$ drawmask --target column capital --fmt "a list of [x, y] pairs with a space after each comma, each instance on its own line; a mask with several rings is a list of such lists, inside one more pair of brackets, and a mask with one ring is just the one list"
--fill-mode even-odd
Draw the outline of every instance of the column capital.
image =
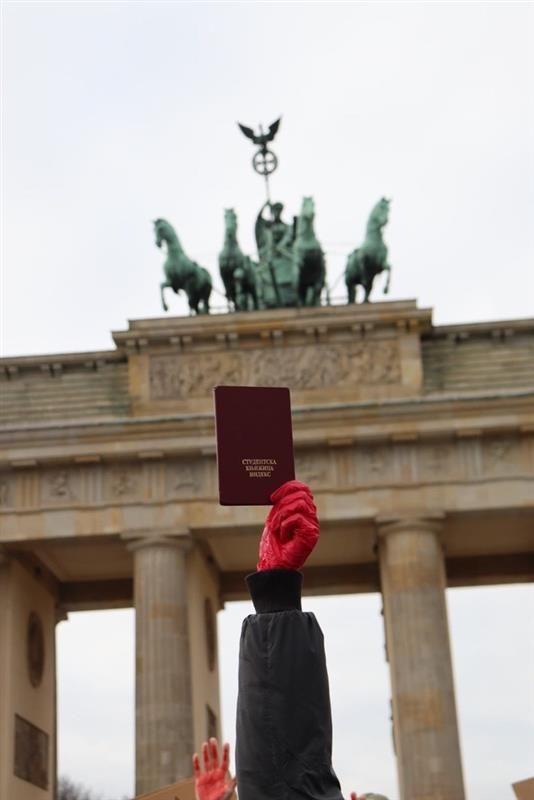
[[410, 532], [433, 533], [439, 535], [442, 531], [445, 518], [444, 512], [426, 512], [401, 515], [383, 515], [376, 517], [375, 521], [379, 538], [392, 534]]
[[61, 605], [59, 604], [55, 606], [55, 623], [56, 625], [63, 621], [68, 620], [68, 611]]
[[135, 552], [144, 548], [155, 547], [165, 547], [176, 548], [186, 552], [190, 550], [193, 545], [193, 541], [190, 530], [186, 528], [163, 533], [140, 532], [124, 534], [121, 537], [130, 552]]

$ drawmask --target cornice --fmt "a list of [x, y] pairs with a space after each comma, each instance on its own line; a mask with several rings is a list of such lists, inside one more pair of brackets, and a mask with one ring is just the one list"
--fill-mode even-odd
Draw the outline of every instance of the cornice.
[[198, 344], [203, 350], [211, 343], [215, 349], [220, 350], [272, 340], [274, 344], [280, 343], [281, 337], [305, 334], [311, 341], [327, 339], [330, 334], [344, 330], [357, 335], [365, 335], [382, 328], [393, 328], [398, 331], [421, 332], [430, 330], [432, 322], [432, 309], [419, 309], [415, 300], [409, 300], [368, 304], [325, 306], [313, 308], [284, 309], [189, 317], [171, 317], [129, 321], [129, 330], [112, 332], [113, 339], [118, 349], [125, 349], [129, 352], [138, 352], [153, 348], [177, 347], [185, 351], [195, 350]]
[[[477, 438], [488, 435], [518, 435], [534, 433], [534, 389], [528, 390], [509, 390], [486, 395], [463, 396], [459, 395], [418, 397], [406, 399], [299, 406], [293, 408], [295, 445], [297, 449], [316, 446], [337, 446], [386, 442], [410, 442], [463, 438]], [[6, 426], [0, 432], [0, 444], [3, 450], [0, 466], [33, 466], [37, 464], [67, 462], [86, 463], [115, 460], [157, 460], [181, 455], [213, 456], [215, 452], [213, 413], [207, 412], [117, 419], [68, 421], [64, 423]]]
[[85, 368], [89, 370], [96, 370], [108, 363], [127, 363], [127, 354], [116, 350], [96, 351], [48, 354], [24, 356], [15, 356], [0, 358], [0, 373], [8, 377], [15, 375], [20, 372], [26, 372], [32, 370], [37, 370], [54, 375], [59, 373], [65, 368]]
[[534, 318], [521, 318], [517, 319], [496, 320], [472, 323], [462, 323], [447, 325], [437, 325], [422, 334], [423, 341], [441, 338], [449, 338], [455, 340], [463, 340], [476, 337], [489, 337], [495, 339], [504, 339], [512, 337], [517, 333], [529, 333], [534, 334]]
[[[360, 401], [305, 404], [292, 406], [292, 416], [298, 420], [311, 414], [327, 415], [328, 413], [337, 415], [341, 412], [351, 412], [362, 413], [370, 411], [372, 416], [382, 416], [384, 411], [393, 414], [399, 412], [416, 413], [427, 408], [434, 414], [437, 407], [458, 408], [475, 404], [481, 410], [490, 405], [497, 403], [504, 409], [506, 403], [511, 404], [534, 399], [534, 387], [523, 389], [508, 389], [467, 393], [434, 393], [408, 397], [375, 399]], [[80, 432], [84, 430], [108, 430], [112, 431], [132, 427], [136, 429], [136, 435], [145, 428], [150, 429], [159, 424], [178, 424], [194, 427], [200, 423], [213, 424], [213, 411], [195, 413], [173, 413], [120, 417], [116, 416], [70, 419], [63, 421], [51, 420], [44, 422], [32, 422], [8, 424], [0, 426], [0, 434], [21, 432], [36, 433], [43, 431]]]
[[38, 370], [58, 374], [64, 368], [79, 368], [96, 369], [110, 363], [126, 363], [129, 355], [154, 347], [160, 349], [167, 346], [184, 351], [194, 350], [198, 343], [204, 348], [210, 340], [216, 350], [271, 340], [276, 344], [284, 334], [305, 334], [313, 341], [326, 339], [330, 333], [345, 329], [357, 335], [365, 335], [381, 328], [394, 326], [398, 331], [419, 332], [424, 343], [441, 338], [463, 340], [473, 337], [509, 338], [518, 333], [534, 333], [534, 318], [512, 319], [448, 325], [433, 325], [431, 308], [418, 308], [415, 299], [401, 301], [377, 302], [368, 304], [323, 306], [319, 308], [280, 309], [267, 311], [213, 314], [209, 316], [181, 317], [167, 317], [129, 321], [127, 330], [111, 332], [117, 349], [111, 350], [42, 354], [0, 358], [0, 373], [8, 377], [19, 372]]

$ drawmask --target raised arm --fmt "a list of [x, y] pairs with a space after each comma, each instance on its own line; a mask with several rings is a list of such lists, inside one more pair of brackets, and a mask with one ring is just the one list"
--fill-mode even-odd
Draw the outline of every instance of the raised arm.
[[291, 481], [279, 488], [272, 496], [273, 506], [267, 518], [261, 538], [257, 571], [246, 578], [256, 612], [244, 620], [240, 646], [239, 689], [237, 715], [236, 764], [239, 800], [343, 800], [339, 783], [331, 765], [332, 733], [329, 691], [323, 637], [314, 614], [301, 612], [302, 566], [318, 541], [319, 531], [316, 508], [309, 487], [297, 481]]

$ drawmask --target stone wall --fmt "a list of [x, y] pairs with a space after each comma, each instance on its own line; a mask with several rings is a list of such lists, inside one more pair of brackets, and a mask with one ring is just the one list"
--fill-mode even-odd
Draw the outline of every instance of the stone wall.
[[75, 357], [58, 355], [49, 357], [12, 358], [0, 360], [0, 424], [10, 424], [96, 417], [101, 416], [125, 416], [129, 414], [130, 401], [128, 393], [128, 367], [126, 358], [118, 353], [79, 354]]
[[534, 322], [499, 323], [492, 325], [465, 325], [437, 327], [422, 339], [422, 350], [425, 393], [462, 392], [530, 387], [534, 384]]

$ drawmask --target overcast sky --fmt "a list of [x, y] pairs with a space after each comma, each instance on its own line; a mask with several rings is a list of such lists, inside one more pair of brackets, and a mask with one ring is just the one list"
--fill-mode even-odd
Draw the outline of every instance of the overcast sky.
[[[242, 248], [253, 251], [252, 222], [263, 199], [262, 181], [250, 171], [252, 148], [235, 127], [236, 119], [253, 126], [285, 115], [274, 147], [281, 163], [272, 183], [274, 197], [286, 203], [288, 217], [297, 211], [305, 193], [316, 198], [316, 231], [327, 253], [330, 285], [339, 280], [347, 253], [361, 242], [368, 213], [382, 195], [394, 198], [386, 234], [393, 271], [390, 299], [416, 297], [421, 305], [433, 307], [435, 323], [532, 316], [534, 292], [534, 139], [532, 3], [157, 3], [3, 3], [2, 291], [0, 352], [4, 355], [110, 348], [110, 330], [125, 328], [128, 318], [159, 316], [162, 254], [154, 245], [151, 219], [164, 215], [174, 224], [187, 253], [211, 270], [218, 287], [217, 254], [222, 245], [223, 208], [233, 206], [238, 213]], [[532, 773], [534, 743], [526, 725], [534, 703], [527, 676], [534, 666], [533, 644], [526, 627], [534, 605], [526, 587], [457, 590], [449, 594], [466, 776], [471, 800], [511, 799], [510, 782]], [[60, 764], [62, 771], [112, 796], [131, 792], [133, 768], [132, 612], [74, 615], [59, 627]], [[375, 789], [397, 798], [388, 717], [389, 692], [377, 595], [313, 601], [325, 630], [332, 683], [337, 767], [345, 791]], [[246, 608], [237, 603], [220, 614], [224, 731], [232, 738], [238, 628]], [[184, 313], [184, 298], [171, 297], [171, 313]]]

